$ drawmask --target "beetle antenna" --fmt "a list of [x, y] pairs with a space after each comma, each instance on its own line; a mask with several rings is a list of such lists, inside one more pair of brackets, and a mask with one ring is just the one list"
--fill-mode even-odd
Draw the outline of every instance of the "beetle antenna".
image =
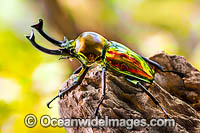
[[68, 59], [70, 57], [65, 57], [62, 55], [57, 59], [59, 60], [64, 59]]
[[53, 50], [45, 48], [36, 43], [35, 40], [34, 32], [33, 29], [30, 36], [26, 36], [27, 39], [31, 42], [34, 47], [45, 53], [55, 55], [63, 55], [63, 51], [61, 49], [59, 50]]
[[41, 19], [39, 19], [39, 23], [31, 26], [31, 27], [35, 29], [46, 39], [53, 44], [59, 47], [61, 47], [61, 44], [63, 44], [67, 42], [68, 41], [65, 36], [63, 41], [59, 41], [53, 38], [46, 34], [43, 30], [43, 20]]

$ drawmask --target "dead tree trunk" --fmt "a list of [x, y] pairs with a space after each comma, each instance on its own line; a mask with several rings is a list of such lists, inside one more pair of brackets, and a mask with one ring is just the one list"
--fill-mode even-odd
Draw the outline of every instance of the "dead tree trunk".
[[[171, 118], [175, 119], [176, 123], [176, 127], [150, 127], [133, 127], [132, 129], [120, 128], [111, 128], [107, 127], [101, 128], [84, 127], [84, 128], [79, 127], [73, 128], [66, 128], [67, 131], [72, 132], [133, 132], [200, 132], [200, 116], [198, 112], [200, 112], [200, 72], [187, 62], [184, 57], [173, 55], [173, 56], [163, 53], [159, 53], [150, 58], [155, 61], [162, 65], [168, 70], [173, 70], [184, 74], [183, 78], [173, 73], [169, 72], [164, 73], [158, 70], [155, 70], [156, 72], [155, 78], [157, 83], [163, 88], [160, 88], [154, 84], [150, 85], [145, 85], [148, 89], [153, 95], [167, 111]], [[125, 81], [123, 77], [120, 77], [109, 72], [107, 72], [106, 81], [106, 94], [105, 99], [100, 107], [99, 114], [99, 118], [104, 118], [106, 115], [109, 118], [126, 119], [131, 118], [147, 119], [147, 121], [153, 118], [165, 118], [163, 113], [141, 89], [133, 86], [126, 81]], [[91, 118], [101, 98], [102, 91], [101, 90], [101, 72], [96, 68], [92, 68], [87, 74], [85, 78], [81, 84], [76, 89], [72, 90], [65, 95], [64, 99], [59, 100], [59, 106], [60, 114], [61, 118]], [[66, 87], [71, 85], [76, 75], [72, 75], [70, 79], [66, 81], [61, 90]]]

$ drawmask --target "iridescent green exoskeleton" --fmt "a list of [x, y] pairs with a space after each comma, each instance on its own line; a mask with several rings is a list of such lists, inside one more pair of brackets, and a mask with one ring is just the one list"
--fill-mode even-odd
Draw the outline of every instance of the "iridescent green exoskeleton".
[[40, 19], [38, 24], [31, 26], [35, 29], [46, 39], [57, 46], [61, 48], [57, 50], [51, 50], [43, 47], [39, 45], [35, 42], [34, 32], [32, 30], [31, 36], [25, 36], [29, 39], [33, 46], [45, 53], [55, 55], [60, 55], [64, 58], [76, 58], [82, 65], [76, 70], [75, 70], [74, 74], [78, 74], [73, 83], [70, 87], [66, 88], [55, 97], [46, 105], [50, 108], [50, 103], [57, 98], [63, 98], [64, 94], [70, 90], [75, 88], [81, 83], [89, 68], [95, 63], [99, 64], [102, 69], [102, 97], [94, 113], [95, 117], [97, 114], [100, 106], [104, 99], [105, 93], [106, 84], [105, 83], [105, 79], [106, 71], [111, 71], [119, 74], [125, 76], [126, 80], [133, 84], [138, 86], [142, 88], [147, 95], [151, 98], [153, 102], [161, 108], [167, 118], [169, 118], [168, 114], [164, 109], [148, 90], [140, 83], [143, 82], [151, 84], [154, 82], [154, 78], [155, 72], [147, 63], [154, 65], [157, 68], [164, 72], [173, 72], [177, 74], [181, 74], [173, 71], [168, 71], [164, 70], [164, 67], [153, 61], [137, 54], [125, 46], [119, 43], [113, 41], [109, 41], [102, 36], [96, 33], [92, 32], [85, 32], [80, 35], [76, 40], [72, 40], [68, 41], [65, 37], [63, 41], [58, 41], [47, 35], [43, 30], [43, 21]]

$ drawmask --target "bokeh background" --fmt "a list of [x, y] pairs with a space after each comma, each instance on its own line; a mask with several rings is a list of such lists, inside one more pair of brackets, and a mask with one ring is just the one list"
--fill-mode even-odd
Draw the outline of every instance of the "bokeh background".
[[[174, 54], [183, 56], [196, 68], [200, 69], [200, 0], [108, 0], [1, 0], [0, 7], [0, 132], [4, 133], [23, 132], [65, 132], [64, 128], [44, 128], [39, 125], [31, 129], [24, 126], [24, 118], [27, 114], [32, 113], [39, 117], [46, 114], [52, 117], [59, 118], [58, 106], [56, 101], [52, 103], [53, 108], [50, 110], [46, 107], [46, 103], [54, 96], [56, 95], [63, 82], [69, 78], [73, 71], [78, 65], [77, 61], [70, 62], [63, 60], [59, 61], [57, 56], [48, 55], [37, 50], [32, 46], [24, 36], [26, 34], [30, 34], [31, 30], [30, 25], [38, 23], [38, 19], [41, 18], [44, 20], [44, 29], [49, 34], [59, 40], [63, 40], [64, 35], [69, 39], [75, 39], [81, 32], [88, 31], [94, 31], [104, 36], [110, 40], [114, 40], [123, 43], [138, 53], [147, 57], [151, 56], [160, 51], [164, 51], [170, 54]], [[36, 41], [44, 46], [53, 49], [57, 49], [50, 44], [36, 32]]]

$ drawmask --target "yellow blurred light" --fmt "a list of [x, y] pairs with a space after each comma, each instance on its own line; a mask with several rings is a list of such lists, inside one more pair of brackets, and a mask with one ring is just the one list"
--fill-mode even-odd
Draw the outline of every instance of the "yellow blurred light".
[[1, 130], [2, 133], [11, 133], [12, 131], [12, 133], [15, 131], [13, 130], [15, 129], [11, 128], [15, 122], [17, 118], [17, 115], [11, 115], [13, 116], [9, 117], [9, 119], [2, 125]]
[[200, 42], [194, 50], [191, 56], [191, 61], [194, 66], [200, 70]]
[[151, 33], [146, 36], [143, 37], [143, 39], [141, 39], [141, 44], [140, 42], [139, 48], [145, 56], [151, 56], [156, 53], [160, 51], [164, 51], [170, 54], [175, 53], [178, 51], [177, 43], [172, 37], [171, 35], [170, 37], [170, 34], [159, 32], [157, 33]]
[[10, 102], [17, 99], [19, 97], [20, 97], [21, 86], [18, 84], [16, 80], [3, 77], [0, 77], [0, 89], [1, 87], [0, 99], [1, 99], [7, 102]]
[[49, 63], [47, 64], [42, 64], [37, 67], [33, 73], [32, 78], [33, 79], [34, 87], [38, 92], [47, 93], [54, 92], [52, 91], [58, 90], [62, 82], [63, 77], [67, 74], [66, 73], [65, 70], [63, 73], [63, 68], [61, 64], [57, 63]]

